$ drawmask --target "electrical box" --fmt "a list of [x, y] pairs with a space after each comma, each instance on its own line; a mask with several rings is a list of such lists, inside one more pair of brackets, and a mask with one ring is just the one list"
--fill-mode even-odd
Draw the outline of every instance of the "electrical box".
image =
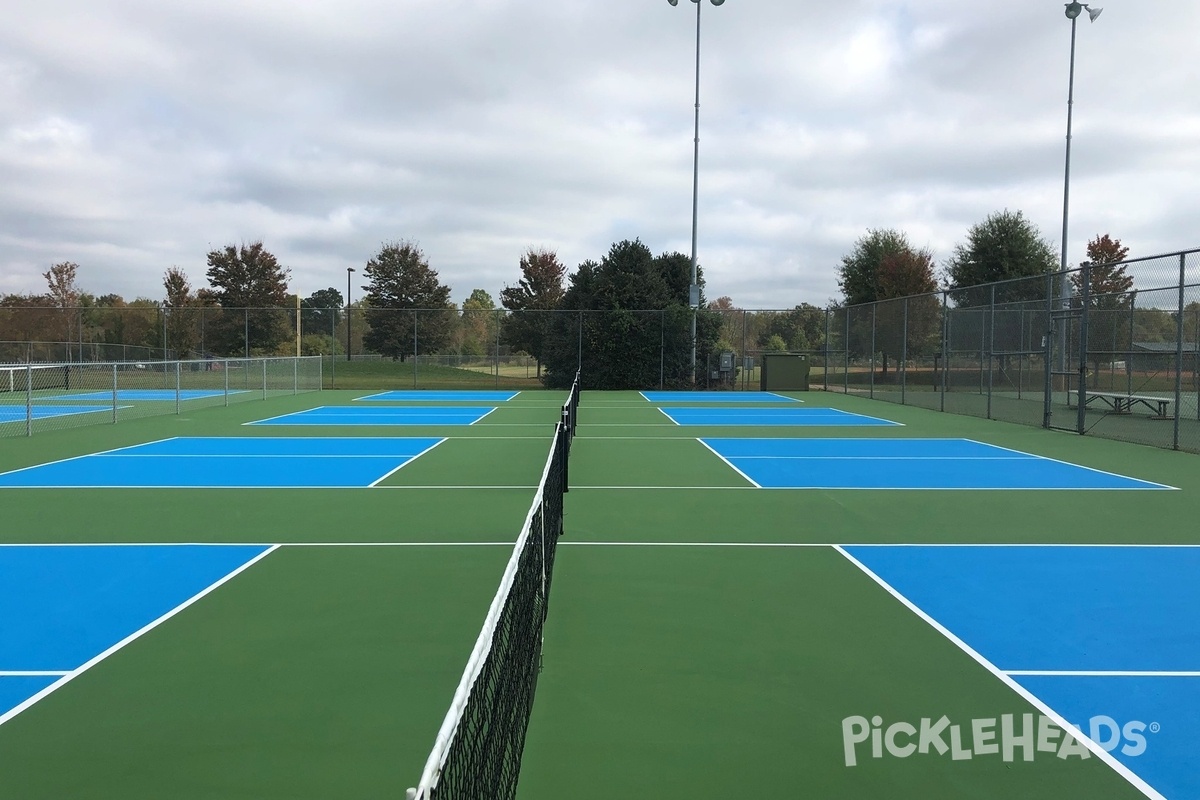
[[760, 390], [765, 391], [809, 391], [810, 362], [805, 354], [767, 353], [762, 356], [762, 367], [760, 375]]

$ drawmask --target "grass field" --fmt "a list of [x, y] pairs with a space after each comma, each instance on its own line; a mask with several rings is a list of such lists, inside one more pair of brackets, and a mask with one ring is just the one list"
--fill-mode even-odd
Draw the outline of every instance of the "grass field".
[[[1077, 548], [1093, 560], [1079, 573], [1024, 545], [1171, 545], [1170, 560], [1183, 565], [1196, 544], [1200, 459], [1191, 455], [816, 392], [765, 405], [836, 410], [901, 423], [891, 427], [687, 426], [635, 391], [583, 394], [540, 677], [519, 788], [519, 798], [1047, 798], [1200, 797], [1194, 684], [1200, 677], [1186, 647], [1200, 639], [1190, 595], [1168, 563], [1155, 577], [1162, 606], [1146, 605], [1143, 574], [1123, 573], [1149, 548]], [[243, 543], [273, 547], [243, 571], [83, 670], [68, 663], [69, 681], [15, 715], [0, 707], [0, 798], [398, 798], [418, 777], [536, 489], [565, 392], [523, 391], [471, 425], [246, 426], [317, 406], [357, 406], [365, 391], [326, 391], [0, 441], [0, 473], [181, 437], [433, 437], [441, 442], [367, 488], [0, 488], [0, 545]], [[923, 456], [856, 460], [839, 488], [758, 488], [776, 455], [727, 456], [725, 440], [867, 439], [916, 448], [919, 439], [957, 440], [1034, 457], [1029, 467], [1063, 463], [1082, 479], [1111, 473], [1172, 488], [1157, 490], [964, 488], [871, 489], [868, 477], [918, 475], [927, 461], [943, 475], [988, 482], [990, 467]], [[1128, 608], [1166, 656], [1093, 668], [1116, 681], [1178, 672], [1136, 692], [1093, 693], [1071, 706], [1076, 673], [1103, 659]], [[1059, 662], [991, 663], [989, 631], [1007, 627], [1014, 642], [1050, 642]], [[1124, 728], [1112, 754], [1100, 743], [1070, 747], [1054, 720], [1082, 724], [1106, 714]], [[0, 693], [45, 666], [0, 636]], [[45, 568], [16, 576], [63, 592], [62, 617], [87, 602], [55, 582], [56, 548], [42, 548]], [[49, 611], [0, 585], [9, 630]], [[1005, 718], [1018, 728], [1050, 721], [1054, 744], [1012, 745], [1022, 731], [1002, 733]], [[123, 599], [144, 590], [115, 580], [97, 585]], [[970, 572], [941, 555], [984, 553]], [[1071, 679], [1071, 692], [1057, 693], [1036, 683]], [[1122, 755], [1140, 734], [1145, 753]], [[992, 551], [943, 545], [1005, 545]], [[431, 408], [479, 403], [417, 402]]]

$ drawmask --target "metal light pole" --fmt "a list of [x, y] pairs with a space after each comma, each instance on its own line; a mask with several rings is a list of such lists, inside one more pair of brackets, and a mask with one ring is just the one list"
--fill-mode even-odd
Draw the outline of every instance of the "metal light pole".
[[[702, 0], [692, 0], [697, 6], [695, 90], [694, 153], [693, 172], [692, 224], [691, 245], [691, 282], [689, 288], [689, 304], [693, 309], [691, 324], [691, 339], [692, 347], [691, 360], [692, 382], [696, 380], [696, 321], [700, 299], [699, 300], [697, 248], [698, 208], [698, 168], [700, 89], [700, 21]], [[714, 6], [721, 6], [725, 0], [710, 0]], [[671, 6], [676, 6], [679, 0], [668, 0]]]
[[350, 297], [351, 289], [351, 274], [356, 271], [353, 267], [347, 267], [347, 279], [346, 310], [347, 344], [346, 349], [347, 361], [351, 361], [351, 301]]
[[[1091, 9], [1088, 5], [1077, 2], [1072, 2], [1065, 5], [1065, 15], [1071, 22], [1071, 38], [1065, 168], [1060, 268], [1060, 306], [1064, 312], [1070, 307], [1070, 290], [1067, 267], [1070, 171], [1072, 126], [1074, 69], [1077, 19], [1083, 10], [1087, 10], [1090, 19], [1093, 23], [1102, 12], [1102, 8]], [[1059, 371], [1066, 371], [1067, 330], [1067, 321], [1065, 315], [1059, 326]]]

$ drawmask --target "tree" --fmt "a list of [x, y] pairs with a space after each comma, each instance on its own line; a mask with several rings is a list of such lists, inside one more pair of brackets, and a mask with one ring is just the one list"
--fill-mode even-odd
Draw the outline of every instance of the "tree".
[[1122, 265], [1129, 249], [1106, 234], [1090, 240], [1086, 250], [1089, 261], [1069, 277], [1077, 299], [1082, 296], [1084, 271], [1088, 273], [1089, 307], [1088, 351], [1093, 365], [1093, 373], [1099, 373], [1102, 363], [1118, 360], [1117, 356], [1130, 350], [1131, 311], [1137, 294], [1132, 291], [1133, 277], [1126, 274], [1126, 267]]
[[[989, 283], [1025, 278], [1041, 278], [1058, 270], [1058, 260], [1051, 246], [1036, 227], [1019, 212], [1005, 211], [994, 213], [969, 229], [966, 242], [958, 244], [945, 267], [951, 299], [960, 307], [989, 305], [992, 297], [991, 288], [977, 288]], [[995, 287], [995, 303], [1045, 302], [1047, 289], [1046, 280], [1017, 281]]]
[[7, 361], [22, 362], [29, 359], [33, 342], [50, 342], [55, 340], [61, 323], [60, 310], [56, 308], [56, 301], [49, 295], [31, 295], [9, 294], [0, 298], [0, 342], [11, 343], [21, 342], [25, 345], [7, 345], [13, 349], [3, 359]]
[[68, 344], [68, 359], [70, 355], [70, 343], [75, 341], [78, 322], [78, 311], [80, 292], [76, 282], [78, 265], [68, 261], [53, 265], [43, 276], [46, 280], [49, 288], [49, 295], [54, 306], [59, 309], [57, 329], [53, 339]]
[[167, 348], [173, 349], [177, 358], [184, 359], [194, 354], [198, 339], [197, 323], [199, 314], [196, 298], [191, 289], [189, 279], [182, 269], [172, 265], [165, 273], [163, 279], [165, 294], [163, 305], [163, 312], [166, 316], [164, 330], [166, 340], [163, 344], [165, 358]]
[[[1123, 263], [1130, 249], [1122, 245], [1119, 239], [1115, 240], [1105, 233], [1089, 241], [1086, 250], [1089, 275], [1089, 292], [1094, 297], [1113, 295], [1124, 295], [1130, 292], [1133, 286], [1133, 277], [1126, 274], [1126, 267]], [[1070, 275], [1070, 281], [1077, 294], [1082, 293], [1082, 269]]]
[[[839, 284], [847, 305], [857, 305], [925, 292], [925, 276], [916, 271], [911, 274], [893, 271], [886, 286], [881, 285], [881, 268], [887, 258], [903, 254], [923, 257], [931, 263], [933, 258], [927, 250], [917, 250], [909, 242], [905, 233], [893, 229], [881, 230], [872, 229], [857, 240], [851, 252], [843, 257], [839, 270]], [[910, 277], [916, 282], [911, 288], [903, 285], [903, 277]], [[932, 283], [932, 266], [927, 276]], [[913, 259], [915, 265], [919, 259]]]
[[[292, 336], [285, 307], [288, 300], [287, 280], [291, 270], [281, 266], [275, 256], [266, 250], [261, 240], [238, 246], [228, 245], [221, 250], [209, 251], [207, 277], [212, 288], [211, 299], [225, 311], [221, 314], [208, 337], [214, 348], [226, 354], [255, 351], [272, 354]], [[242, 313], [230, 313], [235, 308]]]
[[[556, 316], [545, 343], [546, 385], [567, 387], [577, 367], [581, 368], [585, 388], [643, 388], [659, 385], [681, 387], [693, 384], [691, 322], [695, 313], [697, 365], [705, 364], [720, 335], [720, 314], [703, 308], [689, 308], [690, 257], [676, 252], [654, 257], [641, 240], [627, 240], [613, 244], [601, 262], [586, 261], [569, 277], [561, 308], [577, 312]], [[703, 274], [698, 273], [698, 281], [703, 286]]]
[[525, 351], [534, 357], [537, 363], [537, 376], [541, 377], [544, 342], [554, 311], [560, 307], [564, 294], [563, 281], [565, 270], [554, 251], [530, 247], [520, 258], [522, 277], [515, 287], [505, 287], [500, 294], [501, 304], [511, 312], [505, 319], [502, 331], [503, 341], [515, 349]]
[[330, 287], [313, 292], [308, 298], [301, 299], [301, 317], [302, 331], [304, 335], [332, 336], [341, 318], [339, 311], [343, 304], [343, 296], [337, 288]]
[[[847, 306], [876, 303], [869, 318], [862, 314], [855, 315], [857, 322], [851, 329], [850, 350], [860, 354], [873, 351], [882, 354], [882, 373], [887, 374], [889, 353], [899, 354], [907, 349], [909, 339], [924, 343], [932, 326], [936, 327], [937, 300], [932, 298], [937, 289], [932, 254], [928, 249], [918, 249], [912, 246], [903, 232], [889, 230], [871, 230], [857, 241], [852, 251], [843, 258], [839, 273], [839, 283]], [[924, 299], [909, 301], [899, 300], [918, 296]]]
[[496, 338], [498, 322], [495, 310], [495, 302], [488, 292], [482, 289], [475, 289], [462, 304], [462, 311], [459, 348], [460, 354], [475, 357], [482, 357], [496, 352]]
[[450, 339], [453, 321], [450, 287], [439, 282], [437, 272], [431, 268], [422, 251], [413, 241], [401, 241], [384, 244], [378, 254], [367, 263], [364, 272], [370, 283], [362, 287], [365, 292], [366, 321], [370, 329], [363, 336], [363, 346], [396, 360], [405, 360], [408, 354], [432, 353], [442, 349]]
[[762, 349], [766, 352], [783, 352], [788, 349], [787, 345], [783, 338], [777, 334], [771, 334], [762, 345]]

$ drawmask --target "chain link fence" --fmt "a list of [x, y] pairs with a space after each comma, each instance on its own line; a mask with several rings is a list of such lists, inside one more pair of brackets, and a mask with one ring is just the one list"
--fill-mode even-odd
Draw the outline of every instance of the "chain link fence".
[[1053, 274], [829, 311], [839, 365], [827, 388], [879, 400], [1174, 449], [1200, 452], [1200, 363], [1200, 251], [1189, 251], [1107, 265], [1095, 265]]
[[0, 437], [29, 436], [34, 433], [172, 414], [203, 407], [220, 406], [322, 389], [320, 358], [209, 359], [182, 361], [97, 362], [93, 361], [0, 366]]
[[805, 305], [786, 310], [692, 309], [585, 311], [428, 310], [352, 308], [249, 309], [136, 307], [72, 309], [0, 308], [0, 364], [185, 359], [245, 359], [293, 356], [320, 357], [325, 388], [567, 387], [579, 369], [586, 388], [758, 390], [763, 355], [774, 352], [803, 354], [810, 360], [810, 387], [936, 410], [1200, 452], [1197, 349], [1200, 342], [1200, 250], [1180, 253], [857, 306], [823, 309]]

